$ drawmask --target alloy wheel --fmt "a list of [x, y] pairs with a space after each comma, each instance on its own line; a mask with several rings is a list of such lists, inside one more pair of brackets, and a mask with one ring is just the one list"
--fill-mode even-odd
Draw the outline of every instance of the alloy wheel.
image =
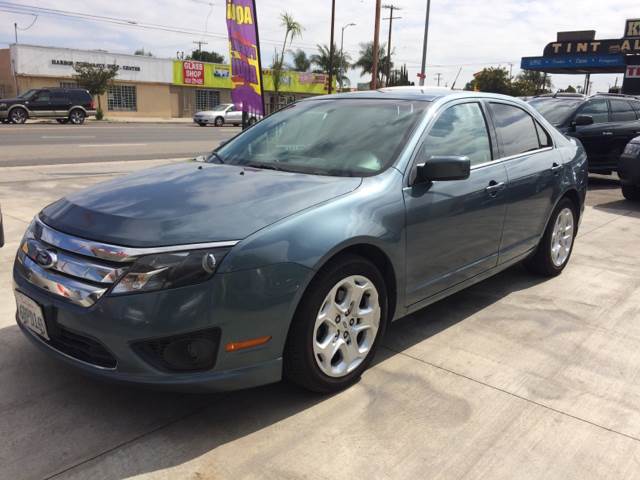
[[313, 349], [315, 360], [321, 371], [328, 376], [337, 378], [346, 376], [358, 367], [366, 358], [374, 343], [380, 324], [381, 311], [378, 292], [373, 282], [366, 277], [359, 275], [352, 275], [340, 281], [329, 291], [318, 312], [314, 328]]
[[16, 124], [22, 124], [26, 122], [27, 116], [26, 112], [23, 109], [19, 108], [12, 111], [10, 117], [12, 122]]
[[551, 240], [551, 259], [556, 267], [561, 267], [567, 260], [570, 254], [574, 236], [574, 216], [571, 208], [564, 208], [559, 213], [556, 219]]
[[84, 119], [84, 113], [78, 110], [75, 110], [71, 112], [69, 119], [72, 123], [77, 125], [83, 123]]

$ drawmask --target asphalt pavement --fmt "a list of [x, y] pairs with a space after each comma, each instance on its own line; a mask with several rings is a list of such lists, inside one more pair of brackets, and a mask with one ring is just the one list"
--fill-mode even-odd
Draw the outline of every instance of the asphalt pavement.
[[216, 479], [531, 479], [540, 480], [631, 479], [640, 478], [640, 342], [640, 206], [623, 200], [615, 177], [592, 177], [584, 216], [570, 264], [559, 278], [536, 278], [517, 266], [391, 325], [373, 366], [356, 386], [333, 396], [318, 396], [284, 383], [227, 394], [189, 395], [141, 390], [99, 382], [53, 360], [33, 347], [16, 326], [10, 267], [23, 232], [35, 212], [60, 196], [131, 171], [162, 164], [168, 161], [126, 161], [88, 164], [0, 168], [0, 194], [7, 231], [7, 244], [0, 254], [0, 479], [111, 479], [134, 478], [203, 480]]
[[122, 160], [135, 160], [189, 158], [209, 152], [222, 141], [230, 138], [241, 131], [237, 127], [200, 127], [194, 124], [143, 124], [135, 123], [121, 124], [92, 122], [80, 126], [68, 125], [60, 125], [56, 123], [28, 123], [24, 125], [10, 125], [0, 124], [0, 166], [19, 166], [65, 164], [93, 162], [106, 162]]

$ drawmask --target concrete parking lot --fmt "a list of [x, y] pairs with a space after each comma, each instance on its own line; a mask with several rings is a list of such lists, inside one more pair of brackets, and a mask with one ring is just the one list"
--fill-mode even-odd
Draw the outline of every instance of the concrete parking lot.
[[167, 162], [163, 160], [0, 168], [0, 199], [5, 217], [8, 244], [0, 252], [0, 478], [45, 479], [179, 478], [184, 479], [245, 478], [346, 478], [619, 479], [640, 477], [640, 206], [623, 201], [616, 181], [607, 177], [592, 178], [587, 207], [571, 262], [561, 277], [549, 280], [532, 277], [518, 266], [392, 325], [374, 366], [353, 389], [324, 398], [284, 384], [227, 394], [191, 395], [152, 392], [99, 383], [57, 363], [33, 349], [15, 325], [10, 266], [21, 235], [33, 215], [45, 204], [71, 191], [138, 169]]

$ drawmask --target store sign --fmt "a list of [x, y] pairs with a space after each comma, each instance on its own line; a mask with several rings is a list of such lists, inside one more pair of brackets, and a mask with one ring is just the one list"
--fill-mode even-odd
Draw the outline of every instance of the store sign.
[[544, 57], [562, 55], [587, 54], [593, 55], [614, 54], [640, 54], [640, 19], [626, 20], [625, 32], [623, 38], [619, 39], [608, 39], [602, 40], [588, 39], [577, 39], [566, 41], [559, 41], [550, 43], [544, 48]]
[[627, 78], [640, 79], [640, 65], [631, 65], [627, 67], [627, 72], [626, 70], [625, 78]]
[[[52, 65], [73, 67], [76, 65], [88, 66], [100, 68], [104, 68], [108, 65], [113, 65], [111, 64], [100, 63], [84, 62], [76, 62], [68, 60], [56, 59], [52, 59], [51, 62]], [[116, 65], [118, 68], [118, 70], [128, 71], [139, 72], [141, 71], [141, 67], [133, 65]]]
[[188, 85], [204, 85], [204, 64], [200, 62], [188, 61], [183, 61], [183, 75], [184, 83]]
[[236, 108], [254, 115], [264, 115], [263, 87], [258, 36], [255, 0], [226, 0], [226, 16], [231, 64], [232, 100]]

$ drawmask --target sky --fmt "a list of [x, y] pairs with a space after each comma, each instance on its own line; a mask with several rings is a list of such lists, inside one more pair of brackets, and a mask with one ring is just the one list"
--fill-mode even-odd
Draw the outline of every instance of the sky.
[[[544, 46], [555, 39], [557, 31], [580, 30], [596, 30], [596, 39], [621, 38], [626, 18], [640, 18], [640, 3], [635, 0], [431, 0], [426, 84], [435, 85], [439, 73], [442, 85], [451, 86], [458, 72], [462, 68], [456, 87], [463, 87], [482, 67], [503, 66], [518, 74], [521, 56], [541, 56]], [[88, 49], [101, 49], [119, 53], [131, 53], [141, 47], [159, 57], [175, 57], [177, 51], [189, 52], [195, 48], [194, 41], [204, 40], [208, 43], [202, 49], [214, 49], [228, 58], [224, 0], [31, 0], [10, 0], [15, 4], [52, 8], [128, 19], [140, 23], [151, 23], [199, 32], [195, 34], [181, 34], [43, 15], [39, 15], [32, 26], [33, 16], [0, 11], [0, 49], [14, 41], [14, 22], [18, 23], [19, 43]], [[313, 55], [318, 43], [328, 44], [330, 36], [331, 0], [290, 0], [286, 2], [271, 0], [256, 0], [264, 68], [270, 64], [275, 49], [282, 49], [284, 31], [280, 24], [280, 15], [284, 12], [291, 14], [304, 28], [302, 37], [287, 48], [300, 48]], [[410, 79], [416, 81], [421, 62], [426, 0], [383, 0], [384, 4], [393, 4], [401, 9], [393, 14], [401, 18], [393, 21], [392, 42], [395, 66], [407, 65]], [[358, 58], [359, 43], [373, 40], [375, 0], [336, 0], [335, 40], [339, 49], [342, 26], [351, 23], [357, 24], [345, 30], [344, 49], [354, 61]], [[621, 85], [622, 75], [592, 75], [592, 92], [608, 90], [617, 80]], [[565, 88], [569, 85], [583, 84], [584, 76], [552, 75], [554, 88]], [[370, 80], [355, 69], [347, 73], [353, 85]], [[389, 21], [381, 22], [381, 42], [387, 43]], [[388, 10], [383, 10], [383, 17], [388, 17]]]

